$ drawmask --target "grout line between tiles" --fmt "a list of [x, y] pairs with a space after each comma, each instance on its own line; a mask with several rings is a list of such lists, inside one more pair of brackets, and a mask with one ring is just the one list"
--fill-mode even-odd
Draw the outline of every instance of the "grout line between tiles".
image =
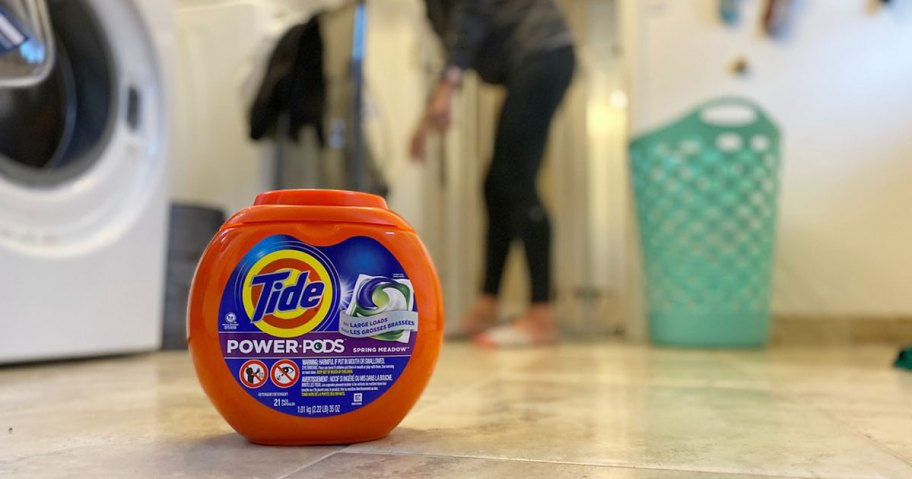
[[842, 420], [839, 416], [828, 410], [816, 405], [810, 404], [811, 407], [840, 425], [847, 430], [862, 437], [867, 441], [883, 452], [898, 459], [903, 463], [912, 467], [912, 457], [908, 457], [869, 435], [855, 426]]
[[[912, 458], [908, 458], [860, 430], [854, 426], [846, 422], [828, 410], [818, 405], [801, 400], [800, 395], [794, 392], [774, 388], [770, 388], [769, 393], [775, 395], [782, 400], [793, 405], [810, 409], [833, 421], [837, 424], [844, 430], [854, 436], [861, 436], [866, 442], [870, 443], [877, 449], [895, 458], [904, 464], [912, 466]], [[746, 370], [735, 365], [735, 367], [746, 373]]]
[[[506, 462], [521, 462], [562, 465], [596, 467], [603, 468], [653, 470], [657, 471], [720, 474], [725, 474], [737, 477], [761, 477], [775, 479], [820, 479], [818, 475], [769, 474], [760, 472], [744, 472], [738, 471], [689, 468], [683, 469], [644, 464], [645, 465], [635, 465], [627, 463], [594, 462], [580, 461], [562, 461], [543, 459], [515, 458], [507, 458], [495, 456], [477, 455], [420, 453], [404, 452], [378, 449], [374, 450], [365, 449], [359, 450], [350, 450], [346, 449], [338, 452], [344, 454], [354, 454], [377, 455], [411, 457], [415, 456], [448, 459], [449, 458], [487, 460]], [[840, 479], [870, 479], [869, 477], [859, 476], [845, 476]]]
[[314, 465], [342, 451], [344, 449], [337, 449], [308, 462], [307, 462], [296, 469], [288, 473], [278, 477], [275, 479], [285, 479]]

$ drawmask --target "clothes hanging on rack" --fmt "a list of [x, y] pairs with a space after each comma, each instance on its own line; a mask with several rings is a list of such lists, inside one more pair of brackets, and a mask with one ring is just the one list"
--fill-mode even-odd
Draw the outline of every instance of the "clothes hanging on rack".
[[[320, 16], [316, 15], [304, 24], [295, 25], [284, 34], [271, 54], [266, 71], [255, 99], [249, 112], [250, 138], [254, 140], [284, 136], [298, 142], [301, 129], [306, 126], [313, 126], [321, 147], [326, 143], [323, 122], [326, 109], [326, 81], [323, 64], [324, 48], [320, 24]], [[288, 116], [288, 131], [277, 132], [278, 118], [284, 114]]]

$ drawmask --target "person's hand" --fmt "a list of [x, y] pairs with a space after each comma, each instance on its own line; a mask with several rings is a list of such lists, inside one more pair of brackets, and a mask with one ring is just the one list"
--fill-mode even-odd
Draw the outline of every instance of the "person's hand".
[[440, 82], [437, 86], [426, 113], [426, 122], [433, 128], [440, 133], [444, 133], [450, 126], [452, 119], [452, 100], [455, 90], [454, 86], [447, 82]]
[[462, 72], [459, 68], [451, 67], [445, 73], [443, 77], [436, 87], [428, 105], [413, 133], [410, 144], [410, 156], [417, 161], [423, 161], [426, 156], [426, 141], [429, 128], [433, 129], [442, 134], [448, 129], [452, 121], [452, 100], [461, 83]]
[[427, 129], [426, 118], [424, 116], [416, 127], [413, 133], [410, 144], [410, 155], [413, 160], [423, 162], [426, 157], [426, 147]]

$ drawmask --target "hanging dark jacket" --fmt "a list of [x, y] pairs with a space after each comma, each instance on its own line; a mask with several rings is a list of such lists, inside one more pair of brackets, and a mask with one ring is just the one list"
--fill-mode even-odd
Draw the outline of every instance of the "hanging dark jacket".
[[[307, 125], [314, 126], [321, 147], [325, 142], [323, 122], [326, 109], [326, 83], [323, 65], [324, 49], [320, 26], [319, 16], [315, 16], [305, 24], [295, 25], [282, 36], [270, 57], [263, 80], [249, 112], [250, 138], [254, 140], [285, 135], [297, 142], [301, 128]], [[278, 118], [287, 113], [289, 121], [288, 131], [277, 133]]]

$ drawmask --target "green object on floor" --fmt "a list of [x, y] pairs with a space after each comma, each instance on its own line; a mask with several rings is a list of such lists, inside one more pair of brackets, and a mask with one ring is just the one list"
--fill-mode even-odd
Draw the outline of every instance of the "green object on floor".
[[[754, 102], [740, 98], [720, 98], [706, 103], [672, 124], [637, 139], [631, 143], [631, 165], [644, 264], [647, 306], [652, 340], [661, 344], [698, 347], [751, 347], [764, 345], [768, 339], [770, 308], [771, 278], [779, 185], [780, 141], [778, 129]], [[740, 121], [733, 121], [731, 113], [739, 113]]]
[[912, 345], [900, 351], [894, 363], [894, 367], [902, 369], [912, 370]]

